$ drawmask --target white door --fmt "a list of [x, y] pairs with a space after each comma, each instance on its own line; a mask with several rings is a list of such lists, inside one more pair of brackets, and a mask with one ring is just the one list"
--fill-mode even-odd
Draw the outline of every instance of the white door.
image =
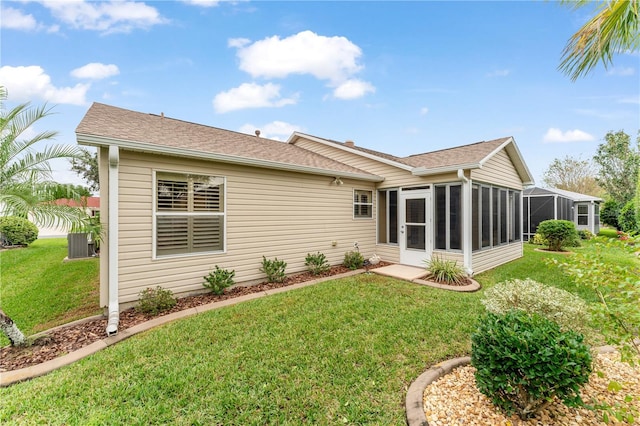
[[420, 189], [410, 190], [404, 189], [400, 191], [399, 233], [400, 257], [400, 263], [403, 264], [422, 267], [425, 260], [430, 258], [431, 254], [431, 193], [429, 189]]

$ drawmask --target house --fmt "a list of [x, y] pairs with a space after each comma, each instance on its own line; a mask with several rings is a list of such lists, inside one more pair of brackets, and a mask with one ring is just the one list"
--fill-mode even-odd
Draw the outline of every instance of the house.
[[545, 220], [566, 220], [574, 222], [578, 230], [587, 230], [594, 234], [598, 233], [600, 229], [599, 209], [603, 199], [592, 196], [555, 188], [546, 188], [532, 187], [524, 190], [523, 197], [523, 236], [526, 241], [535, 235], [539, 223]]
[[[72, 207], [83, 208], [88, 216], [93, 217], [99, 215], [100, 205], [100, 197], [89, 196], [91, 197], [84, 197], [80, 200], [68, 199], [58, 199], [53, 202], [57, 205], [66, 205]], [[61, 225], [53, 226], [46, 226], [40, 223], [30, 215], [29, 219], [38, 227], [39, 231], [38, 237], [41, 238], [62, 237], [66, 237], [70, 230], [70, 227]]]
[[101, 220], [106, 233], [101, 250], [101, 306], [109, 305], [110, 318], [107, 333], [116, 331], [118, 305], [134, 302], [144, 288], [161, 285], [179, 295], [202, 290], [203, 277], [216, 266], [236, 271], [236, 282], [263, 281], [264, 275], [258, 271], [263, 256], [287, 261], [287, 272], [305, 271], [304, 259], [307, 253], [323, 252], [331, 264], [341, 264], [345, 253], [357, 245], [366, 257], [376, 253], [387, 261], [420, 266], [434, 254], [461, 262], [470, 274], [480, 272], [522, 256], [522, 188], [533, 180], [514, 140], [510, 137], [400, 158], [358, 146], [353, 141], [341, 142], [296, 132], [285, 143], [254, 136], [150, 114], [93, 103], [76, 130], [78, 144], [98, 147], [102, 205]]

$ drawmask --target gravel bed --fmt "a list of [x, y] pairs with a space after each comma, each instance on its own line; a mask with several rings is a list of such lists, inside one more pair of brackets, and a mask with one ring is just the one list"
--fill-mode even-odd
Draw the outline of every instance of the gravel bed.
[[[456, 369], [426, 387], [423, 399], [423, 406], [429, 426], [453, 426], [457, 425], [492, 426], [496, 425], [513, 426], [546, 426], [557, 425], [564, 426], [603, 425], [602, 411], [591, 410], [584, 408], [569, 408], [557, 400], [533, 418], [523, 422], [515, 415], [508, 417], [494, 407], [490, 400], [476, 389], [474, 376], [475, 368], [467, 365]], [[619, 353], [602, 353], [595, 356], [594, 370], [589, 381], [583, 388], [581, 395], [585, 404], [593, 403], [595, 399], [613, 406], [625, 407], [635, 414], [635, 424], [640, 425], [640, 366], [632, 367], [625, 363], [619, 362]], [[608, 384], [613, 380], [621, 384], [623, 389], [617, 391], [608, 391]], [[629, 424], [613, 420], [608, 424]], [[630, 403], [623, 400], [630, 395], [633, 399]]]

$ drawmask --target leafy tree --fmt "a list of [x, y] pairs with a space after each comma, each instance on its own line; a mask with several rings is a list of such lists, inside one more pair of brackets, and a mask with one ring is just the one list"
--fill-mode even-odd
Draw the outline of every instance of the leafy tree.
[[621, 230], [628, 233], [635, 233], [639, 231], [639, 226], [636, 221], [636, 217], [635, 212], [636, 208], [634, 200], [629, 200], [622, 208], [619, 215], [618, 220]]
[[[51, 176], [50, 160], [61, 158], [67, 159], [76, 156], [78, 151], [75, 147], [51, 145], [36, 152], [36, 144], [53, 139], [57, 133], [53, 131], [45, 131], [32, 136], [25, 136], [25, 132], [37, 122], [51, 113], [51, 109], [45, 106], [32, 108], [29, 103], [23, 103], [9, 110], [5, 109], [4, 102], [7, 98], [6, 87], [0, 86], [0, 207], [3, 216], [33, 217], [33, 221], [45, 226], [60, 225], [72, 225], [81, 223], [84, 213], [81, 209], [68, 206], [59, 206], [54, 203], [56, 193], [66, 191], [75, 198], [79, 197], [71, 187], [54, 182]], [[10, 317], [0, 310], [0, 328], [15, 346], [25, 343], [24, 335], [19, 331]]]
[[600, 218], [603, 223], [610, 226], [620, 230], [618, 219], [620, 212], [620, 205], [613, 200], [609, 200], [605, 202], [600, 211]]
[[56, 200], [61, 199], [71, 199], [78, 196], [83, 197], [87, 197], [91, 196], [91, 191], [87, 188], [80, 185], [67, 185], [59, 187], [54, 191], [52, 195]]
[[634, 197], [638, 179], [638, 172], [640, 168], [640, 131], [638, 135], [635, 148], [631, 146], [631, 137], [621, 130], [615, 133], [611, 131], [605, 135], [605, 141], [598, 146], [597, 154], [594, 156], [594, 160], [599, 167], [599, 173], [597, 179], [598, 184], [609, 194], [611, 198], [621, 206], [623, 206]]
[[584, 194], [595, 196], [601, 196], [603, 191], [598, 185], [596, 181], [596, 170], [592, 162], [588, 160], [584, 160], [567, 155], [564, 159], [554, 159], [543, 175], [543, 182], [548, 186]]
[[87, 182], [90, 190], [95, 191], [99, 191], [99, 170], [98, 165], [97, 152], [91, 153], [87, 148], [80, 148], [81, 154], [76, 158], [71, 159], [71, 170], [75, 172]]
[[[640, 26], [639, 12], [640, 8], [640, 0], [610, 0], [604, 2], [600, 2], [595, 16], [582, 26], [568, 41], [563, 51], [561, 62], [558, 68], [566, 74], [574, 81], [587, 74], [600, 62], [607, 68], [612, 64], [612, 58], [614, 54], [627, 51], [636, 52], [640, 47], [640, 38], [638, 34]], [[575, 9], [585, 6], [593, 6], [593, 2], [589, 0], [563, 0], [562, 3]]]

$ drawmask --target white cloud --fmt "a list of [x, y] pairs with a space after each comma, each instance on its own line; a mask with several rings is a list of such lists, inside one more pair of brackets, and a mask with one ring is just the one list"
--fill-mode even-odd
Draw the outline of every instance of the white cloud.
[[629, 104], [640, 104], [640, 97], [624, 97], [617, 100], [618, 103]]
[[570, 130], [563, 132], [559, 129], [555, 128], [549, 128], [545, 135], [544, 134], [543, 141], [546, 143], [557, 143], [572, 142], [591, 141], [595, 139], [593, 136], [583, 131], [578, 129]]
[[71, 76], [82, 79], [93, 79], [95, 80], [102, 79], [117, 75], [120, 73], [119, 69], [116, 65], [112, 64], [107, 65], [100, 63], [91, 63], [75, 69], [71, 71]]
[[486, 74], [487, 77], [504, 77], [508, 76], [511, 72], [511, 70], [507, 69], [502, 69], [500, 70], [495, 70]]
[[309, 74], [321, 80], [328, 80], [337, 84], [345, 80], [362, 69], [362, 65], [358, 64], [358, 60], [362, 54], [361, 49], [346, 38], [337, 36], [331, 37], [322, 36], [310, 31], [305, 31], [282, 39], [278, 36], [269, 37], [238, 48], [237, 56], [240, 60], [240, 69], [247, 72], [254, 77], [275, 78], [284, 78], [291, 74]]
[[607, 75], [616, 76], [631, 76], [635, 74], [635, 70], [633, 67], [629, 67], [617, 68], [613, 67], [615, 68], [612, 68], [607, 71]]
[[213, 7], [218, 5], [219, 4], [219, 0], [182, 0], [183, 3], [196, 6], [205, 7]]
[[0, 27], [2, 28], [22, 30], [33, 30], [37, 29], [38, 25], [34, 17], [30, 14], [25, 14], [21, 11], [10, 7], [5, 8], [3, 7], [0, 11], [2, 18], [0, 21]]
[[295, 104], [297, 101], [297, 96], [286, 98], [282, 98], [280, 94], [280, 86], [272, 83], [261, 85], [254, 83], [245, 83], [237, 87], [225, 92], [218, 93], [213, 100], [213, 105], [216, 112], [221, 113], [242, 109], [266, 107], [281, 107], [286, 105]]
[[154, 25], [166, 23], [166, 19], [162, 17], [155, 8], [139, 2], [127, 1], [89, 2], [81, 0], [73, 1], [41, 1], [42, 5], [49, 9], [55, 18], [77, 29], [100, 31], [104, 33], [129, 32], [138, 28], [146, 29]]
[[427, 107], [422, 107], [420, 110], [420, 115], [422, 115], [423, 116], [428, 114], [429, 112], [429, 108]]
[[50, 76], [39, 66], [20, 66], [16, 67], [8, 66], [4, 66], [0, 68], [0, 82], [7, 88], [9, 99], [13, 101], [31, 101], [35, 98], [39, 98], [50, 102], [62, 104], [83, 105], [87, 103], [85, 97], [91, 84], [78, 84], [73, 87], [56, 87], [52, 84]]
[[337, 87], [335, 88], [333, 93], [334, 97], [341, 99], [349, 100], [359, 98], [363, 96], [367, 93], [371, 93], [375, 92], [375, 87], [369, 83], [361, 80], [355, 79], [351, 79], [342, 83]]
[[246, 38], [233, 38], [228, 40], [228, 47], [241, 48], [251, 43], [251, 40]]
[[297, 125], [281, 121], [274, 121], [261, 126], [256, 126], [250, 123], [241, 126], [239, 132], [255, 135], [255, 130], [260, 130], [260, 137], [282, 141], [287, 139], [294, 131], [303, 131], [302, 127]]

